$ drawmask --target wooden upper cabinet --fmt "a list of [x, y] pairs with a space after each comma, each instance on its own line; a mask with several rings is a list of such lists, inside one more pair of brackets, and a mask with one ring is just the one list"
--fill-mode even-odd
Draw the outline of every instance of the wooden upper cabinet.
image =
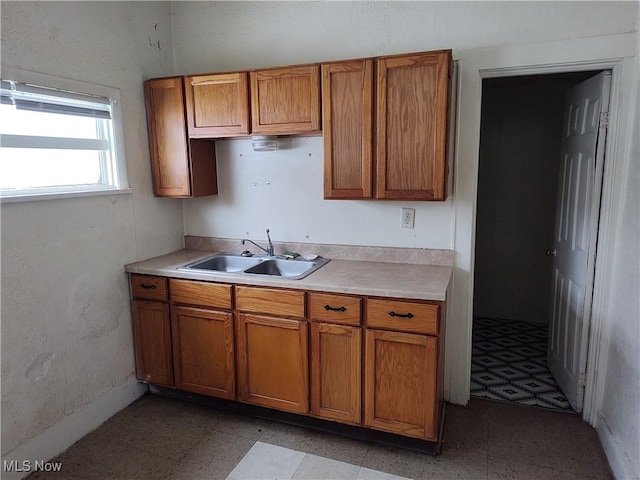
[[211, 137], [226, 137], [238, 135], [245, 135], [249, 133], [249, 104], [248, 81], [246, 72], [235, 73], [188, 76], [184, 78], [188, 130], [189, 136], [194, 137], [200, 136]]
[[320, 96], [319, 65], [304, 66], [283, 68], [255, 71], [250, 72], [252, 133], [261, 134], [287, 134], [319, 132], [321, 127], [320, 118]]
[[378, 58], [377, 63], [376, 96], [377, 103], [376, 126], [376, 198], [412, 200], [444, 200], [446, 195], [447, 137], [450, 86], [451, 50]]
[[188, 139], [185, 120], [183, 78], [176, 78], [156, 79], [145, 82], [145, 95], [154, 193], [158, 196], [169, 197], [193, 197], [217, 194], [217, 180], [214, 141], [202, 139]]
[[372, 132], [373, 102], [373, 59], [322, 64], [322, 112], [324, 147], [324, 199], [355, 199], [372, 197]]
[[153, 180], [155, 193], [159, 196], [190, 196], [187, 138], [184, 121], [183, 91], [181, 78], [169, 78], [152, 80], [145, 83], [145, 90]]

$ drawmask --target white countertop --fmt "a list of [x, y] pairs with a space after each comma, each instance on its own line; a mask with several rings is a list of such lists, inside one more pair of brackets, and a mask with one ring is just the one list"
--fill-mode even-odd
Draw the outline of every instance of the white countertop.
[[214, 254], [215, 252], [183, 249], [169, 254], [125, 265], [125, 272], [186, 279], [238, 284], [276, 287], [350, 294], [441, 301], [446, 300], [446, 293], [452, 273], [452, 266], [447, 266], [334, 259], [305, 278], [297, 280], [259, 275], [224, 273], [201, 273], [190, 271], [178, 270], [178, 267]]

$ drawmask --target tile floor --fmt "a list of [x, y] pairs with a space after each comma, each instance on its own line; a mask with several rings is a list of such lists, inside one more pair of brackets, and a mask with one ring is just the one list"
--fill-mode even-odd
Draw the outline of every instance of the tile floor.
[[241, 480], [248, 479], [396, 479], [400, 477], [418, 479], [534, 479], [538, 480], [607, 479], [612, 478], [596, 433], [576, 415], [473, 398], [467, 407], [448, 405], [442, 451], [438, 457], [358, 441], [269, 421], [235, 415], [155, 395], [146, 395], [75, 444], [53, 461], [62, 462], [62, 471], [58, 473], [35, 472], [28, 479], [182, 480], [217, 479]]
[[471, 386], [471, 396], [506, 401], [532, 406], [537, 406], [573, 412], [572, 408], [556, 382], [547, 365], [548, 325], [483, 317], [474, 317], [473, 334]]

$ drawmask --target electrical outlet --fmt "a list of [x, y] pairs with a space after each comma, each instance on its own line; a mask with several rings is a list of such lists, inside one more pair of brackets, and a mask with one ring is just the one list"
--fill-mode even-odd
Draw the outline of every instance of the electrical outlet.
[[401, 208], [401, 228], [412, 229], [414, 228], [415, 216], [415, 208]]

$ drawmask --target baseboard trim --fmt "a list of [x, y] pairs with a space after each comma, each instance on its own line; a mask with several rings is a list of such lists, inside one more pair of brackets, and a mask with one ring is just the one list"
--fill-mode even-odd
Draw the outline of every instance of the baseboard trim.
[[632, 459], [632, 453], [625, 450], [625, 444], [610, 430], [605, 418], [599, 415], [596, 430], [599, 437], [610, 467], [613, 474], [614, 478], [621, 480], [640, 479], [640, 474], [637, 463], [635, 465]]
[[[24, 465], [34, 466], [36, 461], [41, 462], [50, 460], [64, 451], [81, 438], [98, 427], [108, 419], [148, 391], [147, 385], [139, 383], [133, 374], [120, 384], [110, 389], [94, 401], [82, 407], [68, 415], [52, 426], [3, 455], [2, 456], [2, 480], [17, 480], [25, 477], [31, 473]], [[22, 471], [5, 471], [8, 467], [6, 462], [17, 461], [18, 468], [13, 469]]]

